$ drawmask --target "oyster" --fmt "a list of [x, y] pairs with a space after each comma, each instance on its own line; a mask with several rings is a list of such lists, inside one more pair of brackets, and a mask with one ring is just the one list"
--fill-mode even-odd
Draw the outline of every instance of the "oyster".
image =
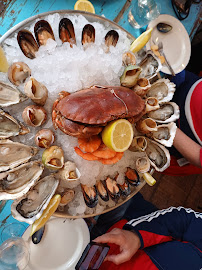
[[137, 159], [136, 162], [136, 168], [139, 173], [144, 173], [149, 171], [150, 167], [150, 161], [148, 157], [141, 157]]
[[167, 168], [169, 167], [170, 163], [170, 155], [168, 150], [162, 145], [154, 141], [147, 138], [146, 137], [147, 143], [147, 147], [145, 151], [151, 163], [151, 164], [157, 171], [162, 172]]
[[23, 143], [14, 142], [10, 140], [0, 140], [0, 172], [8, 170], [18, 166], [19, 165], [26, 162], [30, 159], [37, 154], [38, 150], [36, 147], [34, 147], [22, 144]]
[[25, 84], [24, 89], [25, 94], [35, 103], [42, 106], [44, 105], [48, 97], [48, 92], [47, 88], [43, 84], [39, 82], [35, 79], [34, 78], [30, 78], [30, 80]]
[[44, 124], [47, 118], [47, 114], [44, 108], [39, 106], [33, 105], [29, 105], [31, 106], [28, 106], [23, 110], [22, 117], [25, 123], [30, 126], [36, 127], [40, 126]]
[[144, 97], [146, 94], [148, 90], [151, 86], [150, 82], [149, 81], [147, 78], [140, 78], [137, 80], [137, 84], [136, 84], [133, 89], [137, 95], [142, 96], [140, 97]]
[[170, 80], [168, 79], [159, 79], [151, 85], [150, 89], [147, 91], [146, 96], [149, 97], [154, 97], [158, 99], [159, 103], [167, 102], [171, 100], [173, 97], [175, 90], [176, 90], [175, 85], [174, 83], [170, 82]]
[[9, 67], [8, 72], [8, 77], [10, 81], [14, 84], [18, 86], [23, 83], [24, 83], [27, 78], [31, 75], [31, 70], [28, 65], [23, 62], [15, 62]]
[[149, 134], [147, 134], [148, 136], [152, 138], [156, 141], [168, 147], [171, 147], [173, 143], [174, 138], [176, 133], [177, 127], [175, 123], [173, 122], [172, 122], [168, 124], [165, 124], [157, 126], [157, 131], [152, 132]]
[[27, 30], [24, 29], [20, 31], [19, 30], [17, 38], [18, 42], [18, 43], [22, 51], [25, 56], [31, 59], [34, 59], [36, 57], [36, 53], [38, 50], [38, 46], [31, 32]]
[[44, 45], [46, 45], [48, 39], [52, 39], [55, 40], [55, 39], [52, 28], [48, 22], [44, 20], [40, 20], [35, 24], [34, 31], [37, 42], [39, 46]]
[[81, 186], [83, 194], [84, 200], [87, 206], [91, 208], [95, 207], [97, 205], [98, 201], [98, 196], [96, 186], [89, 187], [86, 185], [81, 184]]
[[145, 137], [143, 136], [138, 136], [134, 137], [132, 142], [129, 148], [129, 150], [135, 152], [137, 151], [144, 152], [147, 146], [147, 142]]
[[120, 76], [120, 81], [122, 86], [129, 87], [129, 88], [134, 86], [136, 84], [142, 69], [138, 66], [134, 65], [130, 65], [126, 67], [121, 77]]
[[122, 57], [122, 62], [123, 66], [134, 65], [136, 65], [136, 58], [134, 54], [130, 51], [126, 51], [126, 53], [125, 51]]
[[114, 46], [115, 47], [118, 41], [119, 37], [119, 36], [118, 32], [114, 30], [110, 30], [109, 33], [108, 31], [105, 37], [105, 44], [108, 48], [108, 51], [110, 46]]
[[158, 110], [156, 109], [160, 108], [160, 106], [157, 98], [153, 97], [148, 97], [150, 98], [147, 98], [145, 102], [146, 104], [146, 113], [150, 112], [151, 111]]
[[173, 122], [179, 119], [180, 113], [179, 107], [176, 103], [172, 102], [168, 102], [166, 103], [162, 103], [160, 104], [160, 108], [154, 111], [152, 111], [147, 114], [149, 118], [155, 119], [154, 120], [158, 123], [164, 123]]
[[140, 179], [139, 175], [136, 170], [129, 167], [127, 167], [127, 170], [125, 174], [125, 178], [129, 183], [130, 185], [135, 186], [139, 185], [140, 181]]
[[43, 171], [44, 167], [40, 161], [31, 161], [31, 162], [23, 164], [9, 171], [0, 173], [0, 200], [5, 200], [16, 199], [20, 197], [21, 197], [28, 192], [30, 188], [34, 185], [41, 175]]
[[71, 47], [72, 47], [73, 44], [76, 44], [76, 41], [74, 27], [71, 21], [67, 18], [63, 18], [63, 20], [62, 18], [59, 24], [59, 36], [63, 43], [65, 42], [69, 42]]
[[18, 90], [19, 89], [15, 87], [10, 85], [3, 82], [0, 82], [0, 105], [1, 107], [5, 107], [22, 102], [28, 99], [25, 95]]
[[27, 133], [29, 133], [29, 129], [24, 126], [20, 123], [16, 122], [18, 121], [12, 117], [12, 116], [0, 109], [0, 139], [3, 139], [8, 138], [12, 136], [23, 135]]
[[54, 194], [59, 182], [53, 175], [49, 175], [39, 180], [36, 185], [34, 185], [32, 189], [25, 195], [22, 198], [15, 200], [11, 206], [11, 212], [14, 218], [22, 222], [27, 222], [25, 223], [31, 224], [37, 219], [39, 219], [43, 212], [46, 208], [49, 202]]
[[90, 43], [94, 43], [95, 41], [95, 28], [90, 24], [86, 24], [83, 29], [82, 34], [82, 45], [86, 45]]
[[145, 134], [149, 133], [153, 131], [157, 131], [157, 126], [156, 122], [152, 119], [151, 118], [147, 118], [145, 119], [140, 119], [136, 124], [136, 126], [135, 126], [138, 131], [144, 134]]
[[42, 129], [38, 131], [35, 136], [35, 143], [38, 147], [45, 148], [49, 148], [52, 143], [54, 142], [55, 138], [54, 133], [49, 129]]
[[116, 202], [120, 197], [120, 190], [118, 184], [115, 179], [112, 179], [112, 178], [108, 176], [106, 180], [105, 179], [106, 187], [111, 198], [113, 200]]
[[103, 201], [108, 201], [109, 199], [109, 194], [108, 194], [106, 186], [103, 181], [101, 181], [101, 180], [97, 182], [96, 185], [97, 190], [99, 195]]

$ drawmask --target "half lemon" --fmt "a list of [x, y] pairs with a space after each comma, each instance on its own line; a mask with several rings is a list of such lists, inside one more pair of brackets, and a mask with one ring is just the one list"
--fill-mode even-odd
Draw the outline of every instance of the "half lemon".
[[2, 72], [6, 73], [8, 71], [9, 65], [7, 61], [6, 57], [2, 48], [0, 46], [0, 72]]
[[87, 12], [94, 13], [95, 15], [95, 11], [94, 7], [90, 1], [83, 0], [79, 0], [75, 3], [74, 8], [74, 10], [86, 11]]
[[123, 152], [127, 150], [131, 144], [133, 139], [133, 129], [132, 125], [128, 120], [124, 119], [121, 119], [113, 121], [106, 126], [102, 132], [102, 139], [105, 145], [111, 149], [117, 152]]
[[154, 28], [151, 28], [141, 34], [137, 39], [133, 41], [131, 45], [129, 50], [133, 52], [133, 53], [137, 52], [143, 48], [149, 40], [151, 37], [151, 33], [153, 29]]

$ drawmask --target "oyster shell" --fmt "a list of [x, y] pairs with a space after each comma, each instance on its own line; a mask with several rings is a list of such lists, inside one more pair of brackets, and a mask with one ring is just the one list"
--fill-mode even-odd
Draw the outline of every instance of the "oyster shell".
[[23, 135], [27, 133], [29, 133], [29, 129], [24, 126], [15, 119], [12, 116], [5, 112], [1, 109], [0, 110], [0, 139], [4, 139], [8, 138], [12, 136]]
[[134, 65], [130, 65], [126, 67], [121, 77], [120, 76], [120, 81], [122, 86], [129, 87], [129, 88], [134, 86], [136, 84], [140, 74], [142, 70], [139, 66]]
[[147, 114], [149, 118], [155, 119], [154, 120], [158, 123], [164, 123], [173, 122], [180, 118], [180, 112], [179, 107], [176, 103], [172, 102], [168, 102], [166, 103], [162, 103], [160, 104], [160, 108], [154, 111], [152, 111]]
[[54, 194], [59, 182], [53, 175], [49, 175], [39, 180], [36, 185], [34, 185], [32, 189], [25, 195], [22, 198], [15, 200], [11, 206], [11, 212], [14, 218], [22, 222], [27, 222], [25, 223], [31, 224], [37, 219], [39, 219], [43, 212], [46, 208], [49, 202]]
[[9, 171], [0, 173], [0, 200], [5, 200], [16, 199], [20, 197], [21, 197], [28, 192], [30, 188], [34, 185], [39, 178], [42, 173], [44, 168], [43, 164], [39, 161], [31, 161], [31, 162], [23, 164]]
[[31, 75], [31, 70], [28, 65], [23, 62], [15, 62], [9, 67], [8, 72], [8, 77], [10, 81], [14, 84], [18, 86], [23, 83], [24, 83], [27, 78]]
[[147, 147], [145, 151], [151, 163], [151, 164], [157, 171], [162, 172], [167, 168], [169, 167], [170, 163], [170, 155], [168, 150], [162, 145], [150, 139], [146, 138], [147, 142]]
[[30, 159], [37, 154], [38, 150], [36, 147], [34, 147], [22, 144], [23, 143], [14, 142], [10, 140], [0, 140], [0, 172], [8, 170], [18, 166], [19, 165], [26, 162]]
[[176, 89], [175, 84], [169, 81], [171, 80], [168, 79], [160, 79], [153, 83], [149, 89], [146, 94], [147, 97], [154, 97], [158, 99], [159, 103], [168, 102], [173, 98], [174, 93]]
[[19, 89], [15, 87], [10, 85], [3, 82], [0, 82], [0, 105], [1, 107], [5, 107], [22, 102], [28, 99], [25, 95], [18, 90]]
[[165, 124], [157, 126], [157, 131], [152, 132], [149, 134], [147, 134], [148, 136], [152, 138], [156, 141], [168, 147], [171, 147], [173, 143], [174, 138], [176, 133], [177, 127], [175, 123], [173, 122], [172, 122], [168, 124]]
[[157, 126], [156, 122], [152, 119], [151, 118], [147, 118], [145, 119], [140, 119], [136, 124], [136, 126], [135, 126], [138, 131], [144, 134], [145, 134], [149, 133], [153, 131], [157, 131]]

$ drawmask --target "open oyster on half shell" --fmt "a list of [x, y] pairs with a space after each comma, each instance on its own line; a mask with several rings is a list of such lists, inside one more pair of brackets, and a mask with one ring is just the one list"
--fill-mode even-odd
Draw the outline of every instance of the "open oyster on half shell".
[[11, 207], [11, 212], [14, 218], [22, 222], [25, 222], [29, 224], [32, 224], [35, 220], [40, 218], [43, 212], [46, 208], [47, 207], [49, 202], [54, 194], [57, 188], [59, 181], [51, 174], [39, 180], [28, 193], [21, 198], [14, 201]]

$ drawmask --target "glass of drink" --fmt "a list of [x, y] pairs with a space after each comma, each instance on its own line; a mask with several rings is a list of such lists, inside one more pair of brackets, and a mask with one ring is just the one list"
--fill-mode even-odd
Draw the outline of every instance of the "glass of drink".
[[8, 225], [2, 230], [1, 237], [1, 238], [3, 242], [1, 246], [0, 247], [0, 269], [9, 270], [24, 270], [28, 264], [29, 260], [29, 249], [28, 244], [24, 241], [22, 237], [21, 237], [25, 229], [24, 225], [19, 223], [12, 223]]
[[160, 9], [155, 1], [156, 0], [133, 0], [131, 3], [131, 7], [128, 14], [128, 20], [131, 25], [135, 28], [141, 28], [147, 25], [153, 20], [157, 18], [160, 14]]

